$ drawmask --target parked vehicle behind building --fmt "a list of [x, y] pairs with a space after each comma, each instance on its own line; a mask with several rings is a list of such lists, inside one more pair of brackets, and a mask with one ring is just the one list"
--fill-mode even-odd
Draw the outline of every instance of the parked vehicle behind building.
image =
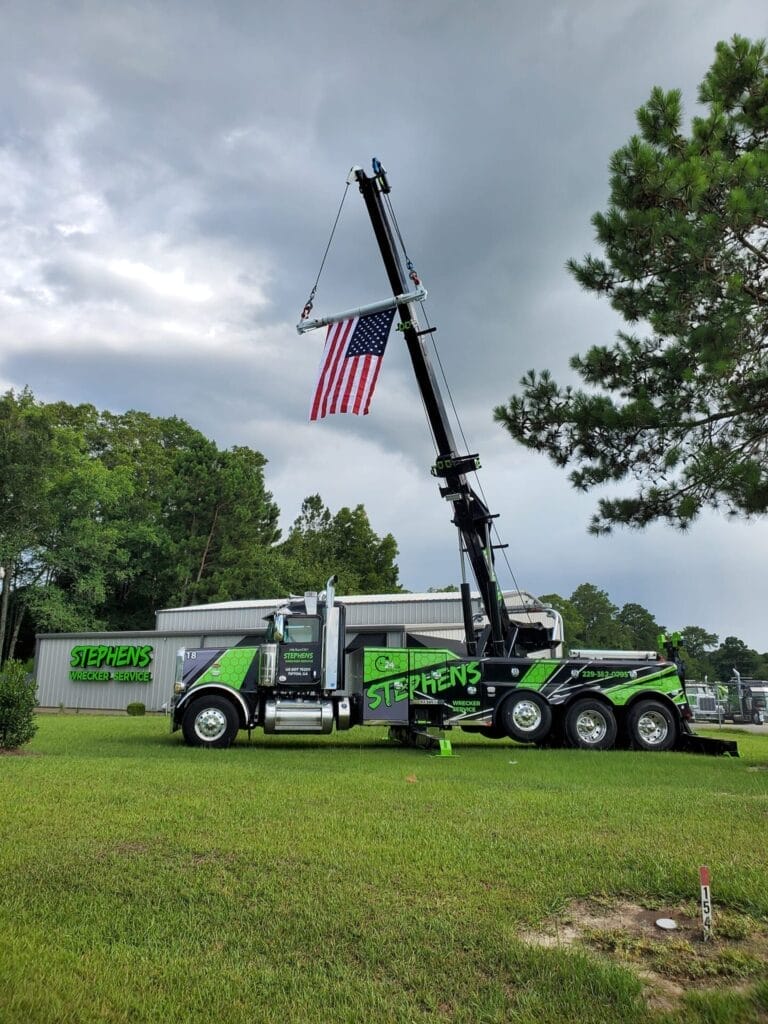
[[714, 683], [694, 681], [686, 682], [685, 687], [686, 695], [695, 721], [708, 722], [731, 722], [735, 724], [764, 724], [768, 718], [768, 682], [740, 676], [735, 670], [734, 675], [728, 682]]

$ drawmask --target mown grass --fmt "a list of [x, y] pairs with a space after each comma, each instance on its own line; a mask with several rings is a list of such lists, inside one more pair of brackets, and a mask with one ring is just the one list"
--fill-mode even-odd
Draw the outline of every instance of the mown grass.
[[29, 756], [0, 758], [3, 806], [0, 828], [0, 1019], [6, 1024], [133, 1022], [489, 1022], [746, 1022], [768, 1018], [768, 986], [750, 982], [735, 992], [694, 991], [666, 1017], [648, 1008], [639, 976], [601, 951], [582, 947], [547, 949], [526, 945], [520, 932], [562, 910], [573, 898], [629, 898], [654, 908], [696, 899], [699, 864], [710, 865], [715, 906], [760, 922], [767, 920], [768, 771], [750, 770], [768, 765], [768, 737], [740, 733], [741, 760], [694, 756], [539, 750], [458, 735], [451, 760], [389, 745], [383, 731], [361, 729], [327, 738], [243, 737], [228, 752], [187, 749], [160, 718], [43, 715]]

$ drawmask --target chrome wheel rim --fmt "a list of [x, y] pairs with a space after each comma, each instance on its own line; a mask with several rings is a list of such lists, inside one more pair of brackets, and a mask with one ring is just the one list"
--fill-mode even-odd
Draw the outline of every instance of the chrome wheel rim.
[[532, 732], [540, 726], [542, 719], [541, 710], [535, 702], [528, 700], [520, 700], [514, 706], [512, 712], [512, 721], [517, 729], [522, 732]]
[[225, 734], [227, 727], [227, 719], [224, 713], [216, 708], [205, 708], [195, 717], [194, 730], [198, 738], [206, 742], [212, 742], [218, 740]]
[[582, 711], [576, 718], [576, 732], [580, 741], [588, 745], [594, 745], [605, 739], [608, 729], [607, 719], [596, 709]]
[[657, 711], [650, 710], [643, 713], [638, 720], [637, 728], [639, 736], [649, 745], [659, 745], [665, 741], [669, 732], [669, 725], [665, 717]]

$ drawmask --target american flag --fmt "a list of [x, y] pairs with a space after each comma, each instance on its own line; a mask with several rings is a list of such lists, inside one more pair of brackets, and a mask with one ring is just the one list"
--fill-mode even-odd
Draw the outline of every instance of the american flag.
[[310, 421], [336, 413], [368, 414], [372, 397], [395, 312], [395, 308], [329, 325], [326, 341], [310, 412]]

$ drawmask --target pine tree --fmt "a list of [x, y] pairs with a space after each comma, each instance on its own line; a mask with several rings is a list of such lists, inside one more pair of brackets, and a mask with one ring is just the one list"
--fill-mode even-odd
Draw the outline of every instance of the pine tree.
[[548, 371], [531, 371], [521, 380], [522, 391], [494, 413], [517, 441], [549, 455], [561, 468], [572, 464], [571, 482], [582, 491], [613, 481], [634, 480], [633, 496], [600, 500], [590, 530], [607, 533], [616, 524], [642, 527], [660, 518], [685, 529], [705, 507], [720, 507], [743, 518], [768, 511], [768, 60], [765, 43], [737, 37], [716, 46], [716, 58], [698, 93], [709, 112], [693, 119], [689, 135], [683, 135], [681, 93], [654, 88], [648, 102], [636, 112], [640, 132], [612, 156], [609, 208], [592, 219], [604, 256], [569, 261], [568, 268], [584, 288], [607, 298], [630, 327], [612, 346], [597, 346], [570, 361], [588, 388], [559, 387]]

